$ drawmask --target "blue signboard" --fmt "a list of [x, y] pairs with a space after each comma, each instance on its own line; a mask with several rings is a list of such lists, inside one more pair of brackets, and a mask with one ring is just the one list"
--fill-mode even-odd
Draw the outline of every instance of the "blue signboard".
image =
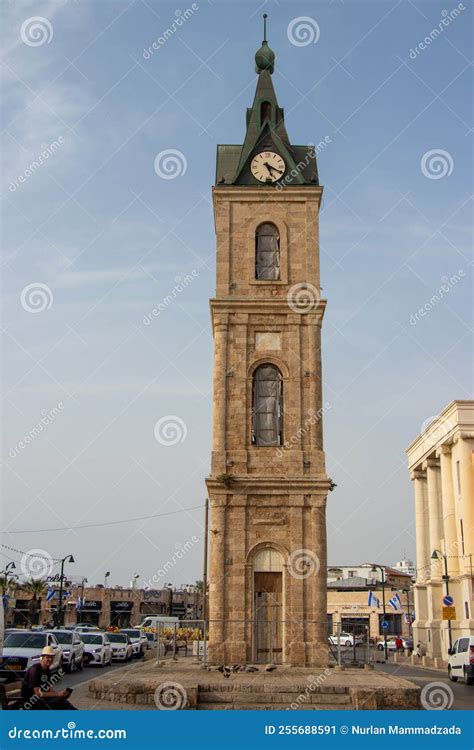
[[447, 595], [443, 597], [443, 602], [444, 606], [452, 606], [454, 602], [453, 597], [449, 595]]
[[387, 630], [389, 626], [389, 625], [388, 621], [384, 620], [381, 623], [381, 625], [382, 629]]

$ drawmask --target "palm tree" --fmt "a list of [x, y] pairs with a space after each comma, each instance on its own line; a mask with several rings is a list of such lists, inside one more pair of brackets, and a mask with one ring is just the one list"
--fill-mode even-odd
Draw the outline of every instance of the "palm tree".
[[47, 587], [46, 581], [42, 579], [34, 579], [32, 578], [21, 587], [28, 593], [32, 593], [32, 597], [29, 605], [28, 620], [29, 627], [36, 622], [38, 611], [38, 604], [42, 595]]

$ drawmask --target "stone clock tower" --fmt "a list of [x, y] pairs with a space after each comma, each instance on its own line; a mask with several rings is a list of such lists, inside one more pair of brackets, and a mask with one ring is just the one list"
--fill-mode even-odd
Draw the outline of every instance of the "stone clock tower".
[[219, 145], [213, 198], [217, 247], [216, 297], [210, 300], [214, 340], [213, 433], [211, 473], [207, 481], [211, 509], [210, 532], [210, 589], [209, 660], [210, 664], [280, 663], [312, 667], [327, 665], [326, 594], [326, 496], [332, 485], [325, 472], [322, 421], [323, 415], [320, 336], [325, 303], [320, 297], [319, 216], [322, 188], [319, 184], [315, 154], [312, 146], [291, 144], [286, 129], [283, 110], [278, 103], [272, 81], [275, 56], [265, 39], [255, 58], [258, 78], [253, 106], [247, 110], [244, 145]]

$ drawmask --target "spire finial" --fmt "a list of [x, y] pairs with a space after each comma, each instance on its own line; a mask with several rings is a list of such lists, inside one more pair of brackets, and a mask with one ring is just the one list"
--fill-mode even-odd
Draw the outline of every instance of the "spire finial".
[[267, 30], [266, 21], [268, 16], [265, 12], [263, 15], [264, 27], [264, 37], [261, 48], [257, 52], [255, 57], [256, 65], [256, 72], [259, 74], [264, 71], [272, 74], [274, 69], [275, 55], [268, 45], [267, 38]]

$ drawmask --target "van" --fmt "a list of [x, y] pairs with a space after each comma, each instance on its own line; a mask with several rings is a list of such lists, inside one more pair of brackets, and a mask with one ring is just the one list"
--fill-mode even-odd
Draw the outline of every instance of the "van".
[[157, 629], [159, 624], [170, 625], [179, 624], [180, 620], [176, 617], [167, 616], [159, 615], [151, 615], [145, 617], [138, 627], [141, 629], [150, 628]]
[[472, 685], [474, 682], [474, 636], [463, 636], [457, 640], [448, 651], [449, 656], [448, 663], [448, 676], [451, 681], [456, 682], [459, 678], [463, 679], [466, 685]]

